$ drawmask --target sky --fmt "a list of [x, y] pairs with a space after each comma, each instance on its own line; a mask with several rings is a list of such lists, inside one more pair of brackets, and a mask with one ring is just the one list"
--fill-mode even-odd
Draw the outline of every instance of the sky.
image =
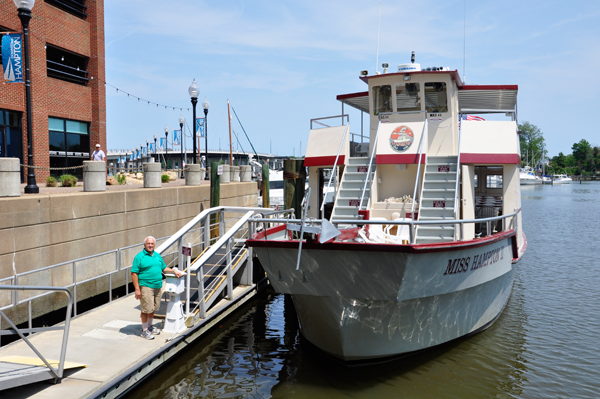
[[[594, 145], [600, 145], [600, 131], [589, 123], [588, 116], [598, 115], [593, 109], [600, 98], [600, 2], [596, 0], [503, 0], [391, 1], [321, 0], [283, 1], [105, 0], [107, 149], [131, 149], [157, 136], [164, 137], [165, 127], [171, 132], [179, 127], [178, 117], [182, 115], [191, 129], [192, 113], [188, 88], [195, 78], [200, 91], [196, 116], [203, 116], [202, 101], [208, 99], [208, 148], [227, 150], [229, 145], [227, 100], [239, 118], [232, 114], [234, 150], [252, 151], [244, 130], [258, 153], [304, 156], [310, 127], [310, 119], [341, 114], [341, 106], [336, 95], [364, 91], [368, 88], [359, 78], [360, 70], [369, 70], [370, 75], [386, 61], [391, 68], [410, 61], [411, 50], [416, 52], [416, 62], [423, 66], [444, 66], [459, 72], [467, 84], [518, 84], [518, 122], [527, 121], [539, 127], [544, 136], [548, 155], [570, 154], [573, 143], [585, 139]], [[346, 106], [352, 133], [360, 133], [361, 113]]]

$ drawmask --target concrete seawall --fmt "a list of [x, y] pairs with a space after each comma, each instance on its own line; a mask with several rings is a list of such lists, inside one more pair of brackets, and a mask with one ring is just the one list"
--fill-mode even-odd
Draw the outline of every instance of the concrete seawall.
[[[151, 235], [158, 238], [172, 235], [200, 212], [202, 204], [204, 209], [209, 207], [210, 185], [202, 185], [107, 191], [95, 193], [87, 192], [55, 193], [0, 199], [0, 279], [18, 274], [139, 243], [147, 236]], [[220, 204], [231, 206], [257, 206], [256, 182], [221, 184]], [[18, 284], [64, 286], [72, 282], [72, 266], [66, 266], [46, 272], [33, 274], [29, 277], [20, 279]], [[100, 279], [78, 288], [78, 300], [84, 299], [108, 291], [108, 282]], [[104, 274], [102, 262], [97, 260], [89, 265], [77, 265], [77, 281]], [[35, 304], [31, 313], [35, 317], [64, 306], [63, 300], [45, 300]], [[11, 314], [14, 322], [24, 322], [27, 318], [27, 312], [18, 311], [21, 317]], [[125, 283], [124, 274], [112, 282], [114, 288]], [[10, 304], [10, 296], [0, 296], [0, 307]], [[139, 252], [140, 248], [131, 252]]]

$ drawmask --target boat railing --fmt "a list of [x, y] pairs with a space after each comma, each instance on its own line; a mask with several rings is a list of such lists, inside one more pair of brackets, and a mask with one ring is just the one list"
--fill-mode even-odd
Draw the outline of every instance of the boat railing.
[[[379, 121], [374, 143], [369, 161], [366, 178], [365, 181], [359, 204], [359, 209], [363, 209], [363, 201], [366, 190], [367, 185], [369, 181], [371, 174], [373, 160], [375, 156], [378, 139], [378, 135], [380, 130], [381, 125], [381, 121]], [[366, 204], [365, 207], [366, 209]]]
[[413, 200], [411, 208], [411, 214], [414, 214], [414, 208], [417, 201], [417, 191], [420, 186], [420, 171], [422, 162], [423, 150], [424, 143], [428, 132], [428, 123], [427, 114], [425, 114], [425, 119], [421, 136], [418, 152], [419, 157], [418, 158], [418, 165], [413, 194]]
[[[321, 125], [321, 128], [326, 128], [331, 127], [331, 126], [324, 123], [321, 121], [325, 120], [341, 118], [341, 125], [345, 125], [349, 124], [349, 115], [347, 114], [343, 114], [339, 115], [325, 117], [310, 119], [310, 127], [311, 131], [313, 128], [313, 124]], [[344, 122], [345, 119], [345, 124]]]
[[[346, 139], [347, 134], [349, 130], [349, 124], [347, 124], [341, 141], [338, 150], [334, 163], [333, 169], [329, 179], [328, 185], [324, 191], [322, 203], [320, 210], [320, 212], [323, 212], [326, 201], [326, 198], [330, 188], [336, 168], [340, 154]], [[337, 196], [337, 190], [333, 197]]]
[[[19, 303], [18, 295], [16, 295], [17, 291], [45, 291], [49, 293], [61, 292], [67, 295], [68, 303], [66, 309], [65, 324], [33, 328], [29, 322], [28, 328], [18, 328], [16, 324], [0, 309], [0, 318], [6, 321], [11, 329], [0, 330], [0, 336], [17, 335], [26, 343], [44, 364], [47, 368], [52, 378], [56, 381], [63, 377], [66, 353], [73, 302], [73, 296], [69, 289], [64, 287], [40, 286], [2, 285], [0, 285], [0, 291], [11, 291], [12, 304], [15, 308]], [[50, 363], [39, 351], [28, 338], [30, 334], [48, 331], [60, 331], [63, 330], [58, 368], [53, 367]], [[24, 300], [31, 303], [31, 298]]]
[[[357, 223], [356, 220], [336, 220], [332, 222], [334, 226], [345, 225], [375, 225], [398, 226], [409, 226], [409, 239], [407, 243], [416, 244], [416, 238], [415, 229], [417, 226], [430, 225], [452, 224], [460, 226], [460, 237], [464, 240], [464, 225], [471, 224], [486, 223], [487, 227], [485, 236], [491, 236], [493, 231], [492, 227], [495, 222], [502, 220], [502, 229], [498, 232], [509, 230], [507, 229], [517, 230], [517, 225], [518, 221], [517, 216], [521, 211], [519, 207], [513, 213], [491, 217], [474, 219], [444, 220], [414, 221], [416, 220], [363, 220]], [[315, 219], [310, 219], [303, 222], [302, 219], [274, 219], [252, 218], [249, 222], [258, 223], [268, 222], [276, 224], [293, 224], [320, 225], [323, 220]], [[506, 224], [509, 219], [510, 223]]]

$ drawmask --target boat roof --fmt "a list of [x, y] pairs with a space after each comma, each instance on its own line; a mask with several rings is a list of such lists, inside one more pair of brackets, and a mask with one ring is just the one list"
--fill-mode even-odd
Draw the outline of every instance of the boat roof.
[[[518, 85], [466, 85], [462, 83], [457, 71], [417, 71], [410, 74], [450, 74], [457, 84], [458, 90], [459, 112], [464, 113], [486, 113], [509, 112], [516, 110]], [[337, 95], [337, 100], [343, 103], [351, 106], [364, 112], [369, 113], [369, 95], [368, 91]], [[407, 73], [391, 73], [372, 76], [361, 77], [367, 84], [369, 79], [380, 77], [398, 75], [404, 75]]]

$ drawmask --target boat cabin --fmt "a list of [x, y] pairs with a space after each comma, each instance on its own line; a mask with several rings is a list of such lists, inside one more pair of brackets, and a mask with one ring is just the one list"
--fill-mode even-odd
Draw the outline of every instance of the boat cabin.
[[[499, 223], [487, 231], [487, 225], [474, 223], [436, 225], [433, 221], [466, 220], [510, 214], [520, 208], [519, 168], [520, 160], [516, 102], [518, 87], [514, 85], [484, 86], [463, 84], [457, 71], [439, 67], [423, 69], [414, 63], [398, 65], [397, 71], [369, 75], [365, 70], [360, 78], [368, 85], [367, 91], [337, 96], [342, 103], [342, 115], [312, 120], [305, 160], [309, 170], [311, 186], [308, 215], [320, 219], [324, 217], [323, 193], [329, 183], [323, 176], [323, 171], [334, 168], [338, 174], [333, 211], [326, 217], [334, 222], [368, 219], [432, 221], [432, 223], [418, 226], [413, 244], [475, 239], [509, 227]], [[359, 143], [361, 126], [351, 126], [343, 110], [345, 104], [368, 114], [368, 133]], [[521, 225], [519, 213], [517, 225]]]

